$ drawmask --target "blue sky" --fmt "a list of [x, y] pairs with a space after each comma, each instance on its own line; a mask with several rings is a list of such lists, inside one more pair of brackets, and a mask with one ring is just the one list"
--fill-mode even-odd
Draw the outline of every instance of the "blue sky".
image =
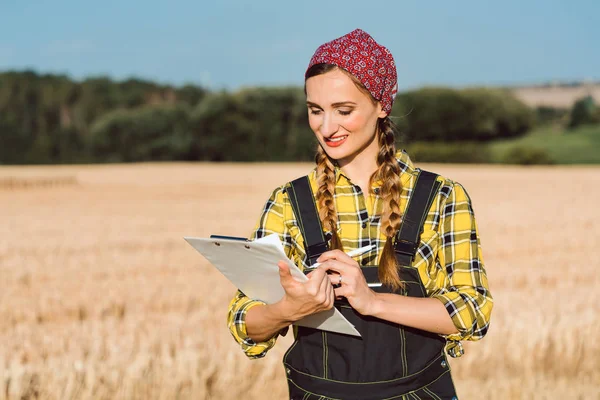
[[301, 85], [306, 66], [317, 45], [361, 27], [391, 50], [397, 63], [400, 89], [431, 85], [461, 86], [542, 83], [554, 80], [600, 80], [600, 2], [595, 0], [564, 1], [415, 1], [411, 0], [375, 1], [290, 1], [278, 0], [197, 1], [108, 0], [90, 3], [83, 1], [1, 0], [0, 5], [0, 70], [29, 68], [41, 72], [65, 73], [76, 79], [101, 75], [124, 79], [132, 76], [179, 85], [186, 83], [200, 84], [215, 89], [263, 85]]

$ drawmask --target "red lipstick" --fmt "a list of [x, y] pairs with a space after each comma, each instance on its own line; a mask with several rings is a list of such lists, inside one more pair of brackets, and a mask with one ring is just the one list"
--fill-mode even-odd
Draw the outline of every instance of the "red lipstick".
[[329, 138], [325, 138], [325, 144], [330, 147], [338, 147], [340, 146], [347, 140], [348, 136], [340, 136], [337, 138], [342, 137], [344, 138], [340, 140], [330, 140], [332, 139], [336, 139], [335, 137]]

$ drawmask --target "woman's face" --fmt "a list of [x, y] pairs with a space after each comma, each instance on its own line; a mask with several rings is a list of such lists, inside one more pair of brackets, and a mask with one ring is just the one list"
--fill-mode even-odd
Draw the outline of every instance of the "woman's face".
[[386, 116], [379, 102], [374, 104], [369, 96], [358, 89], [350, 77], [338, 68], [329, 72], [309, 78], [306, 82], [307, 105], [310, 126], [326, 153], [342, 167], [360, 155], [377, 155], [379, 148], [376, 138], [377, 120]]

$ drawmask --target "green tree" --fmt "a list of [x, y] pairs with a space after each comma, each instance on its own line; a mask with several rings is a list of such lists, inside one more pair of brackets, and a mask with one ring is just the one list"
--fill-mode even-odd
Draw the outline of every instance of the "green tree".
[[191, 144], [192, 137], [189, 130], [189, 106], [180, 104], [170, 105], [150, 105], [131, 110], [121, 109], [110, 112], [102, 116], [92, 125], [89, 141], [89, 147], [95, 159], [99, 161], [121, 162], [186, 159], [187, 151]]
[[568, 126], [570, 128], [574, 128], [580, 126], [580, 125], [596, 123], [600, 122], [597, 118], [597, 108], [595, 103], [593, 97], [587, 96], [576, 101], [573, 106], [571, 110], [570, 119]]
[[187, 104], [191, 106], [196, 106], [204, 97], [207, 93], [206, 89], [196, 86], [189, 84], [175, 90], [176, 97], [178, 102], [182, 102]]
[[[87, 144], [91, 124], [107, 114], [120, 109], [135, 109], [149, 105], [174, 104], [179, 102], [195, 106], [205, 94], [205, 89], [189, 85], [179, 88], [134, 78], [119, 82], [114, 81], [106, 77], [89, 78], [81, 82], [76, 82], [64, 75], [48, 74], [39, 74], [33, 71], [7, 71], [0, 74], [0, 147], [0, 163], [42, 163], [83, 162], [89, 159]], [[182, 151], [180, 148], [177, 152], [179, 158]]]
[[224, 92], [208, 94], [192, 112], [191, 123], [194, 139], [193, 152], [198, 159], [213, 161], [262, 161], [305, 160], [313, 158], [315, 150], [314, 136], [308, 127], [305, 100], [302, 90], [298, 88], [252, 88], [233, 93]]
[[535, 118], [533, 111], [506, 91], [482, 88], [474, 89], [457, 90], [448, 88], [426, 88], [402, 93], [398, 96], [391, 115], [398, 118], [398, 126], [410, 141], [487, 141], [495, 139], [522, 135], [534, 126]]

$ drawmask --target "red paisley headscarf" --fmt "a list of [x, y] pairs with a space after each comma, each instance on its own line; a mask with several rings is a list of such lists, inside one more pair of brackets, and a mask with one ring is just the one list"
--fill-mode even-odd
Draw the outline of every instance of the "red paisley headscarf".
[[397, 73], [395, 63], [391, 53], [387, 48], [379, 44], [367, 33], [360, 29], [356, 29], [350, 33], [319, 46], [310, 61], [307, 70], [314, 65], [323, 63], [336, 65], [350, 73], [360, 81], [376, 100], [380, 101], [383, 109], [389, 115], [397, 92]]

